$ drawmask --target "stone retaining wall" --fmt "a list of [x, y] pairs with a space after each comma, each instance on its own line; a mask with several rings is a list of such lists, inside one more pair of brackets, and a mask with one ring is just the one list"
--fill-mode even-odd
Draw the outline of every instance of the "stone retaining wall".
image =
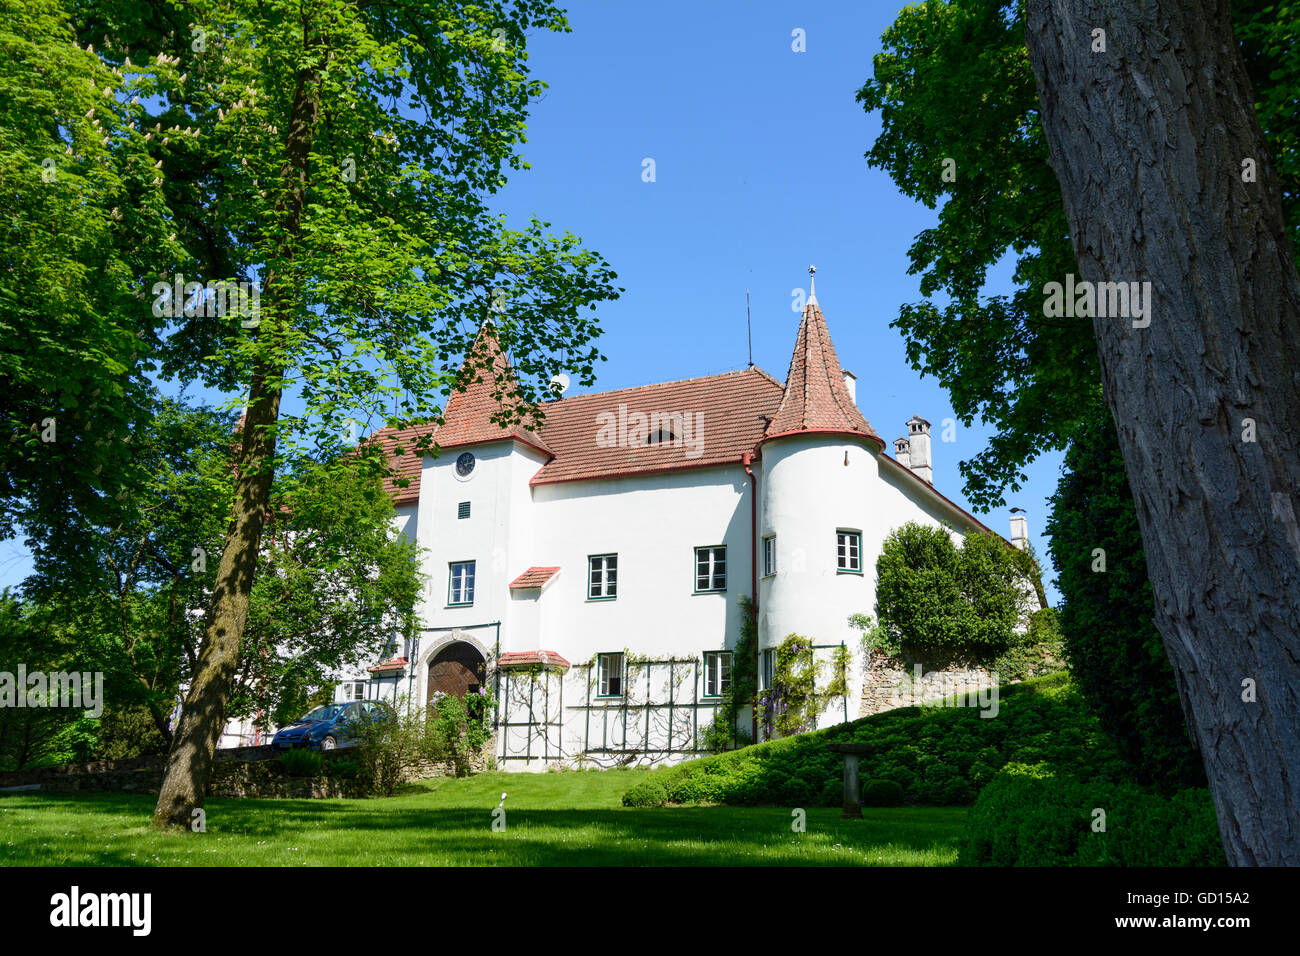
[[864, 677], [860, 716], [866, 716], [897, 708], [912, 706], [960, 694], [964, 696], [981, 691], [987, 693], [990, 687], [999, 682], [987, 668], [963, 662], [946, 662], [935, 665], [922, 665], [922, 676], [917, 680], [916, 663], [874, 652], [868, 660]]
[[[291, 777], [286, 775], [271, 746], [218, 750], [206, 796], [234, 798], [326, 798], [367, 796], [358, 780], [324, 775], [317, 777]], [[38, 787], [43, 792], [120, 792], [157, 794], [162, 781], [166, 759], [163, 755], [109, 760], [0, 773], [0, 789]], [[449, 763], [429, 762], [408, 771], [407, 778], [411, 780], [453, 775], [455, 771]], [[351, 750], [322, 752], [326, 767], [332, 761], [351, 759]], [[471, 761], [471, 772], [479, 772], [485, 768], [486, 757], [481, 756]]]

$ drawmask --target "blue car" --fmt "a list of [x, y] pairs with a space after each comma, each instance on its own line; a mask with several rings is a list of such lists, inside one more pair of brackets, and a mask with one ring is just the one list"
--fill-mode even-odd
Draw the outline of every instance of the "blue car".
[[288, 750], [305, 747], [315, 750], [336, 750], [360, 744], [359, 731], [362, 722], [391, 719], [391, 711], [382, 703], [375, 701], [353, 701], [326, 705], [317, 708], [304, 717], [276, 733], [272, 741], [272, 747], [277, 750]]

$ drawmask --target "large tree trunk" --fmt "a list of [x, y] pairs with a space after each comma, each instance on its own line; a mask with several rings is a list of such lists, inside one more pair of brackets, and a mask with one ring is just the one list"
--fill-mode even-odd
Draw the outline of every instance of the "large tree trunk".
[[[235, 508], [218, 569], [211, 608], [195, 674], [173, 740], [153, 819], [156, 827], [189, 827], [194, 809], [202, 807], [237, 668], [264, 522], [270, 508], [275, 442], [273, 427], [278, 419], [283, 368], [265, 362], [256, 367], [251, 384], [237, 474]], [[283, 228], [282, 262], [292, 260], [300, 231], [307, 184], [308, 160], [319, 113], [319, 71], [310, 68], [299, 71], [286, 144], [286, 158], [281, 174], [283, 193], [276, 206]], [[267, 305], [257, 334], [274, 338], [297, 306], [292, 277], [267, 274], [262, 298]]]
[[[1152, 283], [1150, 326], [1136, 329], [1130, 319], [1093, 316], [1107, 399], [1118, 427], [1156, 599], [1156, 616], [1208, 774], [1228, 859], [1235, 865], [1300, 863], [1300, 507], [1300, 282], [1282, 218], [1278, 180], [1253, 111], [1253, 97], [1233, 34], [1228, 0], [1028, 0], [1027, 38], [1053, 166], [1059, 178], [1082, 280]], [[1243, 181], [1243, 160], [1253, 160], [1257, 181]], [[1105, 52], [1093, 52], [1096, 28], [1105, 30]]]

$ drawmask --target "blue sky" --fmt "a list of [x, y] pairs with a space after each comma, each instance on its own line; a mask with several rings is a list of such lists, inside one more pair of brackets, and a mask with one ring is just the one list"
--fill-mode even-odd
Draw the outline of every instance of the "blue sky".
[[[879, 131], [879, 115], [866, 113], [855, 99], [898, 7], [879, 3], [663, 2], [651, 6], [606, 0], [569, 3], [570, 34], [536, 36], [530, 44], [531, 68], [550, 88], [534, 109], [524, 155], [534, 168], [512, 180], [500, 199], [511, 216], [537, 215], [575, 233], [612, 263], [625, 294], [600, 310], [604, 327], [596, 391], [701, 375], [746, 365], [745, 291], [751, 292], [754, 362], [784, 380], [798, 327], [791, 290], [807, 287], [807, 265], [817, 265], [817, 293], [843, 366], [858, 375], [858, 404], [889, 446], [914, 412], [938, 425], [954, 414], [946, 391], [907, 366], [902, 335], [889, 327], [902, 303], [919, 301], [919, 277], [908, 275], [907, 251], [917, 233], [935, 223], [938, 214], [903, 196], [883, 172], [868, 167], [864, 155]], [[957, 429], [955, 442], [932, 441], [936, 488], [967, 508], [957, 461], [979, 453], [991, 431], [977, 426]], [[1046, 554], [1042, 528], [1062, 457], [1054, 452], [1031, 465], [1029, 483], [1007, 501], [1026, 509], [1034, 548]], [[1006, 509], [979, 517], [1002, 534], [1010, 533]], [[643, 160], [655, 162], [655, 182], [642, 181]], [[792, 50], [794, 30], [804, 30], [806, 52]]]
[[[530, 68], [550, 88], [534, 107], [523, 155], [533, 169], [517, 174], [499, 197], [498, 207], [519, 226], [534, 214], [576, 234], [611, 263], [625, 294], [600, 310], [605, 334], [597, 345], [609, 360], [597, 367], [597, 391], [743, 368], [747, 362], [745, 292], [751, 295], [754, 362], [784, 380], [799, 323], [791, 290], [807, 288], [807, 265], [817, 265], [817, 292], [842, 364], [858, 376], [857, 403], [883, 439], [891, 443], [914, 412], [934, 423], [933, 459], [935, 487], [969, 510], [957, 464], [982, 450], [990, 430], [957, 427], [955, 443], [937, 439], [941, 421], [954, 415], [946, 391], [907, 366], [901, 333], [888, 327], [902, 303], [919, 300], [919, 277], [907, 275], [907, 250], [917, 233], [936, 222], [936, 213], [902, 196], [883, 172], [869, 168], [863, 155], [879, 131], [879, 115], [866, 113], [854, 100], [897, 8], [890, 4], [664, 0], [651, 5], [612, 0], [569, 0], [570, 34], [538, 33], [530, 42]], [[1044, 555], [1043, 520], [1059, 474], [1060, 453], [1051, 453], [1031, 465], [1029, 483], [1007, 500], [1027, 510], [1033, 545]], [[0, 542], [0, 587], [18, 584], [31, 568], [19, 541]], [[1009, 533], [1006, 509], [979, 516], [996, 531]], [[792, 50], [794, 30], [804, 30], [805, 53]], [[654, 160], [655, 182], [642, 180], [645, 159]]]

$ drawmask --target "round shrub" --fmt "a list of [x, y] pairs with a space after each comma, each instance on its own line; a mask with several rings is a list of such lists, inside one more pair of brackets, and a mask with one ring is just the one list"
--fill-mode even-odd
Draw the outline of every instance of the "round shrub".
[[625, 793], [622, 798], [622, 804], [626, 807], [660, 807], [668, 803], [668, 792], [662, 781], [651, 778], [642, 782]]
[[904, 792], [902, 786], [893, 780], [885, 779], [873, 779], [865, 782], [862, 789], [862, 802], [863, 806], [880, 807], [889, 807], [898, 806], [903, 803]]

